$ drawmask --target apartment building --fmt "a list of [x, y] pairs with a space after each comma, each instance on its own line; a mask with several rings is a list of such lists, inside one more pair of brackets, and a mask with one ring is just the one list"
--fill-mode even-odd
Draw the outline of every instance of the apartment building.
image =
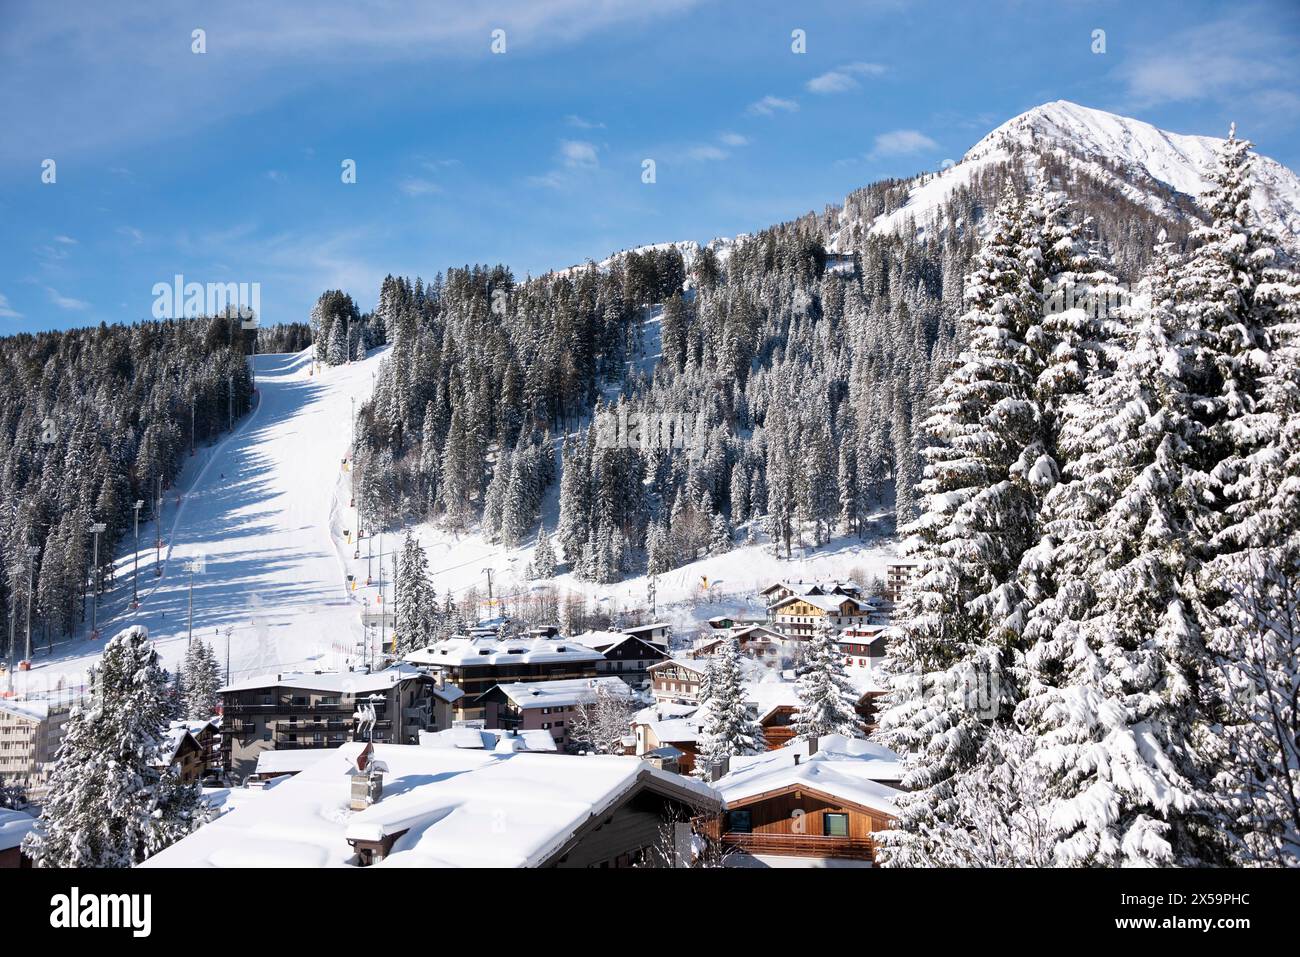
[[223, 766], [239, 781], [256, 771], [259, 753], [270, 750], [336, 747], [357, 737], [356, 714], [360, 706], [373, 707], [375, 720], [368, 733], [374, 742], [407, 743], [418, 741], [418, 731], [450, 727], [454, 703], [463, 696], [461, 691], [414, 667], [400, 664], [378, 672], [293, 673], [265, 675], [220, 688], [223, 704], [222, 737]]
[[596, 677], [606, 658], [603, 654], [577, 642], [558, 638], [520, 636], [508, 637], [478, 636], [457, 636], [415, 651], [405, 657], [405, 665], [420, 669], [449, 685], [457, 686], [465, 695], [455, 703], [455, 720], [474, 720], [486, 717], [480, 696], [497, 685], [525, 681], [546, 681]]
[[45, 700], [17, 700], [0, 698], [0, 783], [23, 785], [35, 798], [45, 784], [63, 735], [70, 711], [69, 704], [53, 704]]
[[920, 564], [914, 561], [902, 561], [888, 564], [886, 578], [886, 597], [892, 603], [896, 604], [901, 600], [910, 584], [915, 580], [919, 572]]
[[875, 600], [858, 598], [841, 594], [813, 595], [790, 595], [771, 605], [772, 627], [787, 640], [801, 641], [811, 639], [823, 622], [828, 621], [837, 630], [856, 628], [884, 621], [883, 613]]
[[490, 729], [504, 729], [522, 732], [545, 730], [551, 734], [558, 750], [564, 750], [570, 744], [570, 730], [579, 708], [589, 705], [603, 692], [632, 702], [633, 691], [625, 681], [613, 675], [593, 678], [509, 683], [496, 686], [483, 695], [480, 702], [484, 708], [486, 727]]

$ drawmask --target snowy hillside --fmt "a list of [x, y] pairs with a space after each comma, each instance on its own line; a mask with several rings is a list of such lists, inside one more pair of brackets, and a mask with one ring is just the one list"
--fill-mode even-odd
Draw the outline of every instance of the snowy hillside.
[[366, 399], [386, 348], [357, 363], [313, 373], [310, 353], [256, 356], [259, 403], [237, 430], [211, 450], [201, 450], [166, 501], [162, 533], [162, 577], [156, 577], [154, 524], [140, 526], [140, 609], [130, 609], [134, 554], [119, 557], [114, 588], [100, 600], [100, 640], [81, 639], [55, 645], [52, 657], [38, 643], [32, 671], [10, 675], [14, 691], [56, 695], [81, 684], [106, 639], [129, 624], [146, 625], [167, 667], [175, 667], [186, 651], [191, 578], [188, 564], [199, 558], [202, 568], [193, 575], [193, 633], [211, 642], [224, 669], [229, 629], [231, 677], [288, 669], [337, 668], [353, 654], [361, 635], [360, 606], [347, 591], [339, 533], [345, 512], [346, 476], [341, 464], [348, 451], [350, 407]]
[[[920, 230], [934, 225], [944, 203], [958, 189], [969, 184], [974, 173], [1010, 162], [1017, 151], [1024, 151], [1029, 163], [1036, 152], [1053, 152], [1087, 176], [1111, 185], [1136, 202], [1162, 214], [1175, 214], [1172, 192], [1195, 198], [1208, 187], [1206, 176], [1222, 138], [1166, 132], [1141, 121], [1061, 100], [1041, 105], [1002, 124], [974, 145], [960, 162], [939, 173], [918, 178], [902, 207], [876, 218], [868, 228], [873, 234], [896, 233], [911, 225]], [[1256, 162], [1253, 207], [1289, 250], [1300, 252], [1300, 178], [1278, 162], [1261, 155]], [[847, 236], [848, 212], [841, 220], [839, 236]]]

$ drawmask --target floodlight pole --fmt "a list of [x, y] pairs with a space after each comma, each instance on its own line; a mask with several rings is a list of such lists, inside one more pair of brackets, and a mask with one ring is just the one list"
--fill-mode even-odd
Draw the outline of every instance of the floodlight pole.
[[139, 545], [139, 521], [140, 511], [145, 503], [144, 500], [137, 500], [134, 504], [134, 531], [135, 543], [134, 558], [133, 581], [133, 606], [137, 608], [139, 604], [138, 597], [138, 567]]
[[32, 655], [31, 622], [31, 605], [33, 572], [32, 567], [35, 555], [39, 553], [39, 547], [34, 545], [28, 545], [28, 576], [26, 600], [26, 635], [25, 660], [30, 662]]
[[98, 578], [99, 580], [98, 549], [99, 535], [106, 530], [106, 523], [93, 523], [89, 530], [93, 533], [93, 544], [92, 589], [92, 638], [97, 636]]

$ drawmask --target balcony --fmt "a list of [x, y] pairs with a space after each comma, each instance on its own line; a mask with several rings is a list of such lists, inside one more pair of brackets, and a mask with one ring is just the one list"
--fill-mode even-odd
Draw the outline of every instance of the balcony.
[[318, 741], [313, 739], [292, 741], [276, 741], [275, 750], [316, 749], [337, 747], [347, 742], [347, 736], [339, 734], [325, 737]]
[[[251, 705], [247, 704], [228, 703], [224, 705], [223, 715], [251, 715], [338, 714], [352, 715], [356, 710], [356, 704], [290, 704], [284, 703]], [[377, 712], [385, 709], [386, 701], [374, 702]]]
[[725, 847], [754, 855], [793, 856], [815, 858], [837, 858], [873, 861], [873, 844], [871, 840], [800, 834], [725, 832], [720, 840]]

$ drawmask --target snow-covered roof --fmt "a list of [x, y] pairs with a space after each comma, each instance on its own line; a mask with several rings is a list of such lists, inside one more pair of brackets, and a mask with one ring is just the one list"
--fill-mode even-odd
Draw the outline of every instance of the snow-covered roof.
[[825, 595], [797, 594], [788, 596], [776, 602], [771, 606], [774, 610], [791, 603], [798, 601], [803, 602], [826, 611], [836, 611], [847, 602], [863, 610], [871, 608], [869, 603], [851, 596], [838, 594]]
[[798, 595], [807, 595], [815, 592], [830, 593], [838, 589], [845, 591], [860, 591], [859, 585], [851, 580], [783, 580], [773, 583], [762, 590], [761, 595], [780, 588]]
[[621, 629], [625, 634], [638, 636], [644, 632], [671, 628], [670, 624], [666, 622], [655, 622], [652, 623], [628, 627]]
[[642, 709], [634, 714], [633, 723], [643, 724], [673, 718], [687, 717], [699, 710], [699, 704], [693, 703], [660, 702]]
[[791, 681], [777, 680], [763, 680], [747, 683], [744, 689], [745, 700], [755, 705], [759, 720], [764, 719], [780, 706], [798, 706], [800, 702], [796, 683]]
[[376, 841], [395, 837], [388, 855], [378, 866], [449, 867], [536, 867], [561, 850], [580, 828], [644, 783], [708, 807], [716, 807], [717, 795], [709, 786], [653, 767], [634, 757], [514, 753], [407, 745], [374, 744], [373, 759], [385, 766], [383, 799], [362, 811], [349, 810], [351, 775], [364, 744], [351, 743], [253, 801], [236, 808], [144, 862], [143, 867], [337, 867], [349, 865], [355, 855], [348, 840]]
[[649, 727], [659, 741], [664, 742], [697, 742], [702, 734], [698, 724], [694, 718], [681, 718], [650, 722]]
[[452, 684], [446, 684], [441, 687], [434, 687], [429, 690], [437, 697], [448, 703], [453, 703], [463, 697], [465, 693], [459, 686]]
[[603, 677], [541, 681], [502, 683], [489, 690], [500, 689], [511, 702], [521, 709], [529, 709], [545, 707], [568, 707], [594, 701], [598, 692], [603, 689], [609, 694], [630, 698], [632, 690], [627, 683], [617, 676], [601, 676]]
[[379, 672], [332, 672], [310, 673], [290, 672], [266, 674], [230, 684], [219, 689], [219, 694], [275, 687], [343, 694], [362, 694], [386, 691], [402, 681], [414, 679], [428, 679], [426, 675], [419, 669], [406, 664], [399, 663]]
[[187, 738], [193, 739], [186, 722], [174, 722], [164, 733], [162, 742], [160, 746], [158, 761], [159, 766], [166, 766], [174, 762], [180, 749]]
[[0, 710], [19, 717], [35, 721], [42, 721], [49, 717], [51, 710], [50, 702], [45, 699], [24, 699], [0, 698]]
[[652, 671], [666, 668], [670, 666], [677, 665], [702, 676], [704, 672], [706, 665], [696, 661], [681, 657], [673, 657], [650, 666], [647, 670]]
[[12, 810], [0, 808], [0, 851], [7, 851], [19, 846], [24, 838], [36, 825], [36, 818], [24, 811]]
[[888, 749], [864, 740], [838, 735], [826, 735], [819, 739], [817, 752], [809, 757], [807, 741], [796, 739], [783, 747], [757, 755], [731, 758], [729, 772], [713, 783], [729, 807], [765, 793], [800, 786], [890, 815], [897, 815], [895, 800], [900, 792], [880, 781], [896, 781], [902, 778], [901, 760], [898, 755]]
[[488, 636], [456, 636], [406, 655], [405, 661], [411, 665], [459, 667], [504, 664], [526, 664], [572, 662], [594, 662], [603, 658], [602, 654], [575, 641], [555, 638], [517, 637], [500, 639]]
[[283, 774], [297, 774], [335, 752], [335, 748], [294, 748], [283, 750], [266, 750], [259, 753], [255, 770], [256, 775]]
[[491, 729], [468, 727], [454, 727], [435, 732], [419, 731], [419, 744], [424, 747], [473, 749], [490, 751], [501, 750], [544, 752], [554, 752], [558, 751], [554, 735], [547, 729], [521, 730], [511, 733], [501, 729]]
[[602, 630], [593, 630], [578, 635], [572, 640], [586, 647], [599, 651], [603, 654], [607, 654], [611, 649], [626, 641], [639, 640], [636, 636], [621, 632]]

